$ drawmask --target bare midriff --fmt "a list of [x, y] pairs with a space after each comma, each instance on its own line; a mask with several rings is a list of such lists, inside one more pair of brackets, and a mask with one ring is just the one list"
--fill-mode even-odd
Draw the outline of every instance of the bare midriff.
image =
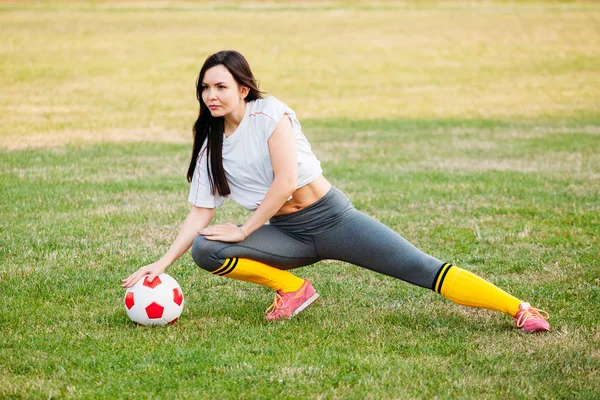
[[331, 189], [331, 185], [323, 175], [320, 175], [317, 179], [306, 185], [298, 189], [293, 193], [292, 198], [283, 205], [275, 215], [283, 215], [292, 213], [306, 208], [320, 199]]

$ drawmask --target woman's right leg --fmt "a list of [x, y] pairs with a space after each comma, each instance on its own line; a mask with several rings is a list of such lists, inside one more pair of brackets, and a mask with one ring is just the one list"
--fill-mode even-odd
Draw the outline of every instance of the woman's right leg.
[[222, 267], [227, 259], [236, 258], [247, 258], [273, 266], [280, 270], [288, 270], [312, 264], [319, 261], [312, 242], [296, 235], [290, 235], [271, 225], [264, 225], [250, 235], [243, 242], [231, 243], [209, 240], [200, 235], [195, 240], [192, 246], [191, 255], [198, 266], [212, 273]]
[[264, 225], [243, 241], [238, 243], [228, 243], [208, 240], [202, 236], [198, 236], [193, 243], [191, 251], [192, 256], [197, 265], [215, 275], [251, 282], [272, 288], [277, 291], [273, 305], [267, 309], [266, 316], [267, 320], [291, 318], [303, 310], [319, 297], [310, 282], [297, 277], [286, 270], [316, 263], [318, 259], [315, 254], [312, 242], [287, 234], [272, 226]]

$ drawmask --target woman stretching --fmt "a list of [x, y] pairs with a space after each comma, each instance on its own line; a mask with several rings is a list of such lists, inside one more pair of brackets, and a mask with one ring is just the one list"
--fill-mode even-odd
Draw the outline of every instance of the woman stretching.
[[[319, 297], [310, 281], [302, 279], [287, 271], [326, 259], [345, 261], [432, 290], [461, 305], [496, 310], [514, 318], [517, 327], [529, 332], [548, 331], [547, 314], [514, 297], [472, 273], [424, 253], [388, 227], [355, 209], [343, 193], [331, 185], [323, 176], [319, 161], [313, 153], [293, 110], [273, 97], [263, 98], [245, 58], [236, 51], [221, 51], [207, 58], [198, 76], [196, 93], [201, 108], [194, 129], [193, 151], [187, 176], [191, 184], [189, 200], [193, 205], [174, 242], [161, 259], [136, 271], [123, 281], [123, 287], [130, 287], [147, 274], [150, 282], [191, 247], [191, 254], [197, 265], [215, 275], [256, 283], [276, 290], [275, 301], [266, 311], [266, 320], [288, 319], [302, 311]], [[209, 226], [215, 211], [224, 201], [227, 197], [253, 212], [242, 226], [229, 223]]]

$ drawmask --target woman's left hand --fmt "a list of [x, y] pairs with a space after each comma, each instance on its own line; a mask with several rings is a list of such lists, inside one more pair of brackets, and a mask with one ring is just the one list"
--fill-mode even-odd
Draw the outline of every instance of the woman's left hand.
[[238, 242], [243, 241], [246, 237], [246, 235], [242, 228], [232, 223], [227, 223], [223, 224], [212, 225], [198, 232], [202, 235], [206, 237], [205, 239], [226, 242]]

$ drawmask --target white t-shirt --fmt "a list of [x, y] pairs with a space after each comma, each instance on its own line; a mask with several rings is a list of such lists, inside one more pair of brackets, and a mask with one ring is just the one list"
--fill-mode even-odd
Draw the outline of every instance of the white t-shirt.
[[[292, 123], [296, 141], [298, 168], [297, 187], [301, 188], [318, 178], [322, 173], [320, 162], [313, 153], [310, 145], [302, 131], [294, 111], [280, 101], [273, 97], [255, 100], [247, 103], [245, 115], [237, 128], [232, 135], [223, 138], [223, 166], [231, 192], [228, 197], [243, 207], [254, 211], [262, 202], [274, 179], [274, 173], [271, 161], [267, 142], [283, 116], [288, 115]], [[211, 193], [206, 153], [206, 140], [200, 150], [190, 189], [188, 201], [199, 207], [214, 208], [221, 206], [226, 198]]]

